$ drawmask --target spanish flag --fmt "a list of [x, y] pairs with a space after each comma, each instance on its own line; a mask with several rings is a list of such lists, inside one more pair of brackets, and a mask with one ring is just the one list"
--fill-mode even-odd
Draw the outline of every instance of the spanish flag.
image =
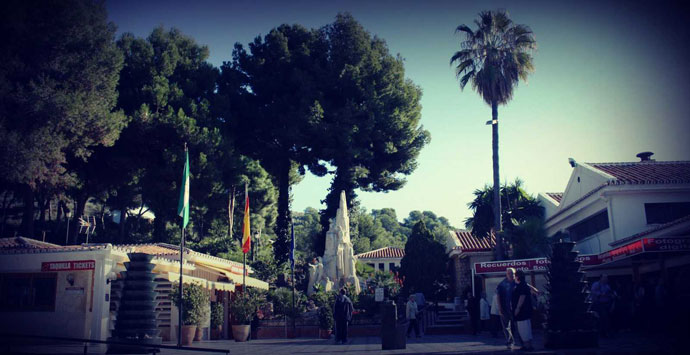
[[247, 184], [245, 184], [245, 205], [243, 225], [242, 249], [243, 253], [247, 254], [250, 250], [251, 245], [250, 228], [250, 219], [249, 204], [248, 191]]

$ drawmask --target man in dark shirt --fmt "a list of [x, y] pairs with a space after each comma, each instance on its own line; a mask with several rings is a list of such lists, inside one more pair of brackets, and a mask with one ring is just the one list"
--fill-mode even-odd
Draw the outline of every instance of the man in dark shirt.
[[348, 322], [352, 322], [353, 305], [350, 299], [346, 295], [345, 289], [343, 287], [336, 298], [334, 306], [334, 314], [336, 329], [336, 343], [341, 342], [344, 344], [347, 342]]
[[526, 283], [524, 271], [518, 270], [515, 275], [516, 285], [512, 295], [512, 308], [513, 320], [517, 326], [517, 334], [523, 342], [522, 350], [533, 350], [531, 343], [532, 338], [531, 323], [532, 312], [533, 308], [530, 288]]
[[515, 268], [508, 268], [506, 271], [506, 278], [500, 282], [496, 289], [499, 312], [503, 331], [506, 338], [506, 344], [509, 349], [515, 344], [515, 340], [514, 336], [517, 335], [514, 322], [511, 302], [515, 284], [514, 278], [515, 272]]

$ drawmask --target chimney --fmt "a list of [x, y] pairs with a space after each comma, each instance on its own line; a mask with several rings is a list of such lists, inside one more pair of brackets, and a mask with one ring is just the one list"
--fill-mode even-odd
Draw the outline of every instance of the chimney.
[[650, 158], [655, 153], [647, 151], [646, 152], [642, 152], [636, 155], [640, 160], [642, 162], [648, 161], [652, 162], [656, 160]]

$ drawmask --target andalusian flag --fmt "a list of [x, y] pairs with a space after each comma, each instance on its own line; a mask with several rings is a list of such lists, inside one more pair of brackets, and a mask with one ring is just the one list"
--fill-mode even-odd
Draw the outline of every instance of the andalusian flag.
[[182, 225], [183, 230], [188, 225], [189, 219], [189, 213], [190, 205], [189, 207], [190, 185], [189, 165], [189, 161], [188, 152], [185, 144], [185, 164], [183, 173], [182, 184], [180, 193], [180, 197], [178, 205], [178, 212], [179, 216], [183, 218]]
[[242, 249], [243, 253], [247, 254], [250, 250], [251, 245], [250, 226], [250, 219], [249, 204], [248, 191], [247, 184], [245, 184], [245, 205], [243, 225]]

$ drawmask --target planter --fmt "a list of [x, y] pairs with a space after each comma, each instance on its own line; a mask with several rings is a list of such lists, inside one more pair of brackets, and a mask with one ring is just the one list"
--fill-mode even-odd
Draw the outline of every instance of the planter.
[[222, 338], [223, 331], [222, 329], [222, 325], [216, 328], [212, 328], [210, 331], [210, 339], [213, 340], [218, 340]]
[[243, 342], [247, 340], [249, 336], [251, 326], [249, 325], [232, 325], [232, 330], [233, 338], [234, 338], [236, 342]]
[[[195, 325], [184, 325], [182, 326], [181, 337], [181, 344], [184, 345], [191, 345], [194, 339], [195, 334], [197, 326]], [[176, 332], [179, 326], [175, 326]]]
[[201, 341], [203, 337], [203, 329], [201, 326], [197, 326], [194, 338], [194, 341]]
[[329, 339], [332, 333], [332, 330], [328, 329], [329, 330], [323, 329], [319, 329], [319, 337], [322, 339]]

